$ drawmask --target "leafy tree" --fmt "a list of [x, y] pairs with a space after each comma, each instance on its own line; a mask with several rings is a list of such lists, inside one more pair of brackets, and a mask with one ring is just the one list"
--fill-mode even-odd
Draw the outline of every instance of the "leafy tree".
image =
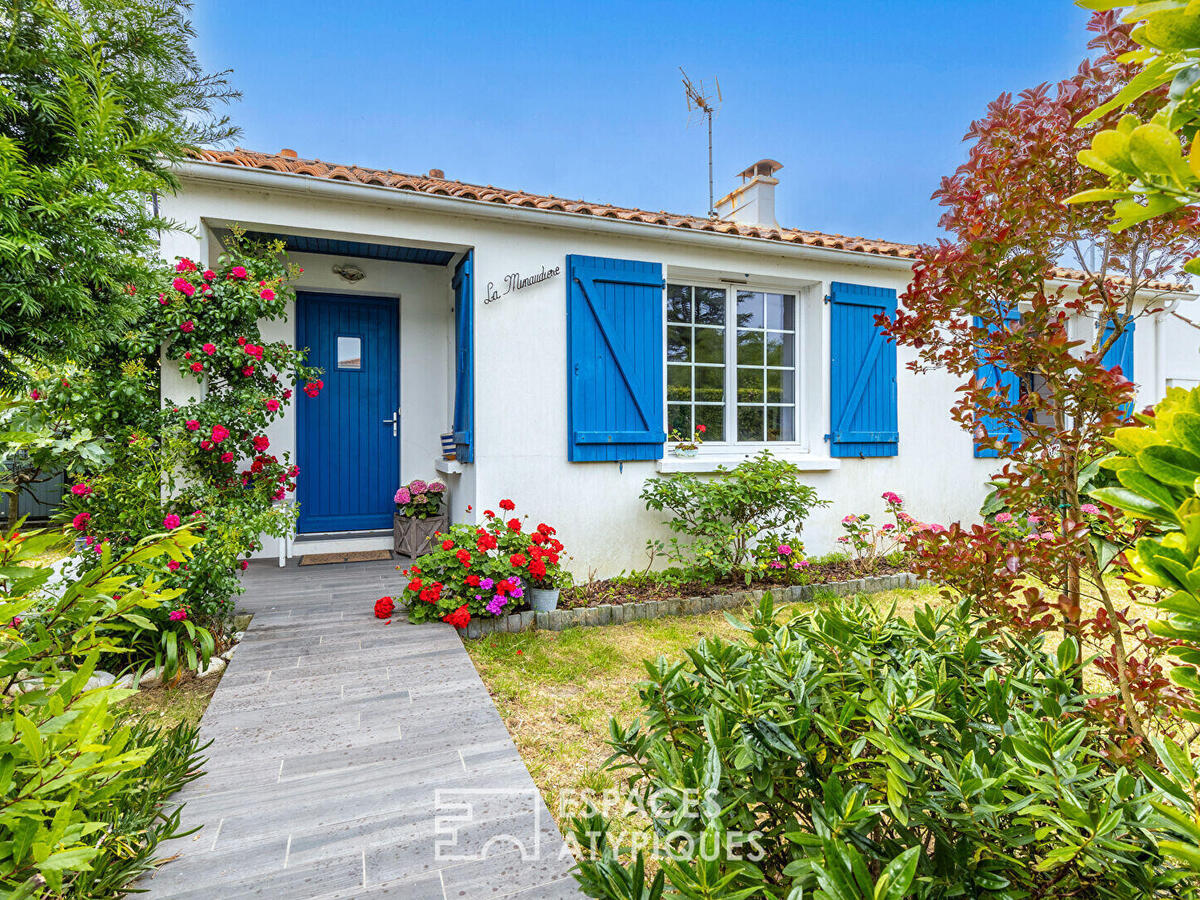
[[231, 137], [233, 130], [213, 107], [233, 96], [223, 74], [205, 74], [191, 49], [190, 4], [182, 0], [10, 0], [0, 6], [0, 377], [15, 378], [14, 354], [36, 359], [84, 357], [122, 332], [143, 301], [134, 286], [144, 281], [155, 252], [157, 230], [170, 226], [156, 214], [156, 195], [175, 186], [170, 169], [190, 147]]
[[[1132, 71], [1121, 55], [1131, 47], [1127, 31], [1108, 13], [1093, 17], [1095, 55], [1066, 80], [998, 98], [966, 134], [971, 143], [967, 161], [934, 194], [945, 210], [940, 223], [954, 238], [921, 249], [901, 307], [886, 327], [896, 342], [916, 350], [913, 371], [945, 370], [964, 379], [951, 415], [973, 434], [977, 446], [999, 457], [995, 506], [1022, 528], [998, 528], [996, 523], [922, 533], [914, 540], [924, 568], [1009, 626], [1031, 633], [1055, 626], [1099, 651], [1098, 669], [1116, 685], [1116, 697], [1097, 706], [1138, 746], [1147, 733], [1146, 719], [1170, 712], [1158, 693], [1157, 658], [1163, 648], [1127, 617], [1103, 578], [1123, 540], [1111, 515], [1092, 508], [1080, 487], [1106, 449], [1103, 438], [1126, 417], [1134, 389], [1121, 370], [1104, 365], [1105, 354], [1137, 318], [1156, 312], [1162, 286], [1198, 248], [1192, 214], [1183, 210], [1112, 234], [1104, 210], [1064, 203], [1072, 194], [1101, 184], [1102, 177], [1076, 160], [1096, 132], [1114, 121], [1111, 116], [1084, 130], [1071, 126], [1128, 80]], [[1061, 271], [1065, 263], [1080, 270], [1077, 276]]]

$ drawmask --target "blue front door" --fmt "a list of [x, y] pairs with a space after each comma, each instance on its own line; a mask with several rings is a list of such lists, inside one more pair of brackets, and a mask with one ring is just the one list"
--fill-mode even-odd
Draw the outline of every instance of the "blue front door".
[[299, 505], [298, 533], [330, 532], [390, 528], [399, 473], [399, 412], [398, 317], [396, 300], [301, 292], [297, 294], [297, 346], [309, 348], [308, 362], [323, 369], [324, 388], [317, 397], [298, 396], [298, 462], [301, 468], [297, 491]]

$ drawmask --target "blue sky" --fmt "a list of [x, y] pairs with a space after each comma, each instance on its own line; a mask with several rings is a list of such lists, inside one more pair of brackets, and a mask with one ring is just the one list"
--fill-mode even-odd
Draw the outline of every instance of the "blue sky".
[[459, 180], [672, 212], [703, 214], [708, 206], [705, 131], [698, 119], [689, 124], [677, 67], [708, 83], [719, 77], [724, 101], [715, 123], [714, 154], [717, 196], [735, 185], [735, 173], [762, 156], [782, 161], [776, 213], [784, 225], [905, 241], [933, 240], [938, 234], [932, 190], [963, 158], [962, 134], [994, 96], [1069, 75], [1086, 53], [1086, 14], [1067, 0], [899, 0], [756, 2], [560, 0], [549, 2], [445, 0], [440, 4], [362, 0], [333, 4], [308, 0], [199, 0], [195, 13], [200, 57], [209, 68], [230, 68], [244, 99], [231, 109], [245, 147], [270, 151], [289, 146], [304, 156], [417, 173], [436, 167]]

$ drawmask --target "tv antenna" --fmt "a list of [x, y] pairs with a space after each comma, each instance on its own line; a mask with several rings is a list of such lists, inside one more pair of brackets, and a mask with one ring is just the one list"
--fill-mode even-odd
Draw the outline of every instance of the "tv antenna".
[[718, 80], [714, 78], [716, 101], [714, 105], [712, 94], [706, 91], [703, 82], [698, 85], [689, 78], [684, 70], [680, 67], [689, 113], [698, 111], [707, 119], [708, 152], [709, 198], [708, 215], [713, 218], [716, 214], [714, 200], [714, 194], [712, 140], [712, 122], [714, 114], [723, 100]]

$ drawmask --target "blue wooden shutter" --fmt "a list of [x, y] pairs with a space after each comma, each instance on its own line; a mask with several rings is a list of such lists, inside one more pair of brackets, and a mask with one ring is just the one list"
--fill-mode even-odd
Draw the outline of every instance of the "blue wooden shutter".
[[895, 343], [887, 338], [875, 321], [878, 315], [894, 314], [896, 307], [896, 290], [835, 282], [831, 286], [831, 456], [836, 457], [886, 457], [898, 454], [897, 371]]
[[457, 460], [469, 463], [473, 461], [474, 454], [473, 435], [474, 422], [473, 335], [473, 251], [469, 251], [457, 266], [452, 282], [455, 300], [455, 336], [456, 356], [455, 379], [455, 399], [453, 429]]
[[[1123, 331], [1106, 353], [1103, 360], [1104, 366], [1110, 370], [1119, 367], [1124, 378], [1130, 381], [1135, 381], [1134, 368], [1134, 336], [1136, 323], [1131, 319], [1125, 322]], [[1134, 403], [1130, 402], [1123, 405], [1121, 409], [1126, 417], [1132, 415]], [[1106, 326], [1104, 334], [1104, 341], [1108, 340], [1115, 328], [1111, 320]]]
[[[1020, 400], [1020, 380], [1019, 375], [998, 364], [981, 360], [976, 372], [976, 378], [992, 390], [1001, 393], [1007, 392], [1008, 402], [1014, 405]], [[984, 416], [979, 419], [986, 430], [989, 441], [998, 438], [1005, 440], [1014, 445], [1019, 444], [1024, 437], [1018, 429], [1000, 422], [991, 417]], [[999, 456], [999, 451], [992, 447], [982, 446], [976, 442], [974, 446], [974, 455], [978, 458], [995, 458]], [[1006, 313], [1005, 322], [1006, 327], [1020, 320], [1020, 312], [1014, 309]], [[983, 320], [979, 317], [974, 317], [974, 325], [979, 328]], [[988, 324], [989, 331], [995, 331], [998, 327], [994, 321]]]
[[571, 255], [567, 256], [568, 407], [568, 458], [572, 461], [608, 461], [662, 459], [664, 439], [663, 334], [663, 268], [657, 263]]

